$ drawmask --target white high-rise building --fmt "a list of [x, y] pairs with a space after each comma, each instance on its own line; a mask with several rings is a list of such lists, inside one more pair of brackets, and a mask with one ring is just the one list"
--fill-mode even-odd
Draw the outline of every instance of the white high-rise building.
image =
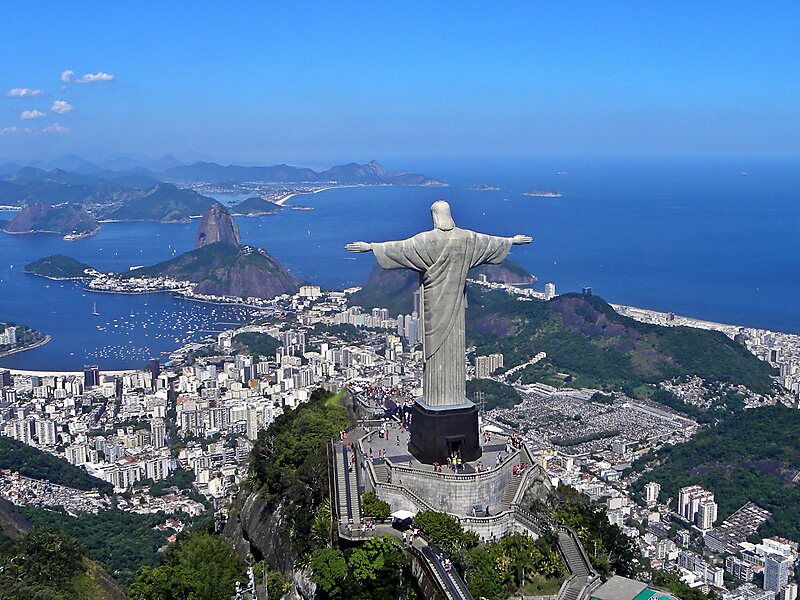
[[790, 583], [783, 586], [780, 591], [778, 597], [779, 600], [796, 600], [798, 595], [798, 587], [797, 583]]
[[[681, 488], [678, 495], [678, 513], [685, 519], [695, 524], [701, 503], [715, 501], [714, 493], [706, 490], [700, 486], [694, 485]], [[716, 518], [716, 513], [713, 517]]]
[[476, 378], [487, 378], [498, 369], [504, 367], [504, 357], [502, 353], [494, 353], [487, 356], [476, 356]]
[[151, 479], [154, 481], [158, 481], [169, 476], [170, 470], [170, 458], [165, 456], [163, 457], [156, 457], [146, 460], [145, 465], [145, 477]]
[[717, 502], [706, 500], [700, 503], [696, 517], [696, 526], [702, 531], [707, 531], [713, 528], [713, 524], [716, 520], [717, 516]]
[[764, 589], [772, 592], [776, 594], [780, 592], [782, 587], [788, 583], [789, 565], [789, 559], [783, 556], [775, 554], [770, 554], [765, 558], [764, 573]]
[[66, 458], [72, 465], [79, 466], [84, 464], [87, 462], [88, 448], [86, 444], [74, 444], [66, 448]]
[[31, 420], [24, 418], [20, 418], [7, 422], [5, 427], [6, 435], [12, 438], [30, 445], [32, 441], [31, 424]]
[[36, 436], [40, 445], [47, 446], [55, 446], [57, 443], [56, 427], [54, 422], [48, 419], [39, 419], [35, 421]]
[[556, 287], [554, 283], [546, 283], [544, 289], [545, 299], [550, 300], [556, 296]]
[[166, 427], [163, 418], [155, 418], [150, 421], [151, 437], [151, 442], [154, 448], [161, 448], [165, 446], [166, 436]]
[[656, 504], [659, 496], [661, 487], [659, 483], [655, 482], [648, 482], [644, 487], [644, 497], [647, 504], [650, 505]]
[[299, 296], [304, 298], [315, 299], [321, 295], [321, 288], [318, 286], [314, 286], [309, 285], [305, 286], [301, 286], [299, 290]]

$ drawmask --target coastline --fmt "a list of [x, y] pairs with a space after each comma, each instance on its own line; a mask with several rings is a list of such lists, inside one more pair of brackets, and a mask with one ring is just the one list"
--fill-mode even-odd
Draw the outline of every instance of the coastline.
[[30, 275], [47, 279], [54, 281], [74, 281], [91, 280], [91, 277], [87, 276], [75, 277], [63, 277], [51, 276], [43, 274], [36, 273], [29, 271], [23, 269], [23, 273]]
[[43, 346], [50, 342], [52, 337], [46, 333], [44, 339], [40, 340], [33, 344], [19, 348], [15, 348], [11, 350], [0, 353], [0, 358], [2, 358], [15, 354], [38, 348]]
[[317, 194], [321, 192], [336, 189], [340, 189], [360, 187], [376, 187], [366, 184], [354, 184], [352, 185], [330, 186], [306, 192], [293, 192], [283, 196], [274, 202], [277, 206], [284, 206], [288, 200], [296, 196]]
[[376, 183], [378, 184], [359, 184], [337, 185], [333, 185], [305, 192], [292, 192], [284, 196], [273, 202], [277, 205], [284, 206], [287, 201], [296, 196], [309, 195], [314, 195], [324, 191], [340, 189], [355, 188], [390, 187], [421, 187], [425, 188], [434, 187], [449, 187], [449, 184], [445, 183], [441, 185], [404, 185], [382, 184]]

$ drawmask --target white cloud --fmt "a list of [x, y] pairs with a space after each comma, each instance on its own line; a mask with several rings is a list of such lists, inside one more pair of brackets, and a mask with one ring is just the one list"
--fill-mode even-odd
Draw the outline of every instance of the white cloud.
[[66, 134], [70, 132], [70, 129], [61, 125], [57, 123], [53, 123], [53, 124], [43, 129], [43, 133], [62, 134]]
[[64, 83], [69, 83], [72, 79], [75, 74], [75, 71], [71, 70], [64, 70], [61, 75], [60, 77], [60, 81]]
[[51, 107], [51, 111], [58, 114], [65, 114], [73, 110], [74, 106], [68, 102], [63, 100], [57, 100], [53, 102]]
[[14, 126], [10, 127], [0, 128], [0, 136], [8, 135], [32, 133], [32, 129], [26, 127], [22, 128]]
[[45, 94], [44, 90], [39, 89], [25, 88], [14, 88], [6, 91], [6, 96], [14, 98], [31, 97], [41, 96]]
[[93, 74], [91, 73], [86, 74], [83, 76], [76, 79], [75, 78], [75, 82], [80, 84], [87, 83], [101, 82], [108, 81], [112, 81], [116, 78], [114, 75], [103, 72], [98, 72]]
[[21, 113], [19, 118], [23, 120], [32, 120], [45, 118], [45, 113], [37, 110], [26, 110]]

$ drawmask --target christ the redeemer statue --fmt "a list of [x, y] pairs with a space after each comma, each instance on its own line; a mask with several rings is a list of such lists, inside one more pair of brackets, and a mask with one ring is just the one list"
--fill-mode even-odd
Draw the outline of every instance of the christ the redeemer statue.
[[530, 243], [533, 239], [526, 235], [503, 237], [488, 235], [457, 227], [452, 218], [449, 203], [439, 199], [431, 207], [434, 229], [420, 233], [406, 240], [373, 243], [357, 242], [347, 244], [346, 249], [355, 252], [374, 251], [378, 264], [385, 269], [407, 268], [420, 273], [420, 298], [424, 364], [423, 401], [428, 409], [439, 410], [470, 405], [466, 397], [465, 348], [465, 286], [468, 270], [482, 264], [499, 264], [506, 258], [512, 245]]

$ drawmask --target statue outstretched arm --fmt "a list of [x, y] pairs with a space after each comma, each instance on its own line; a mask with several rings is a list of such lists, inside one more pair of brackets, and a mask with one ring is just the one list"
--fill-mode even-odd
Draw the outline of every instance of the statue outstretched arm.
[[345, 247], [347, 251], [354, 252], [367, 252], [372, 251], [372, 244], [367, 242], [359, 241], [348, 243]]
[[511, 238], [513, 245], [521, 245], [530, 244], [534, 239], [530, 236], [522, 234], [517, 234]]

